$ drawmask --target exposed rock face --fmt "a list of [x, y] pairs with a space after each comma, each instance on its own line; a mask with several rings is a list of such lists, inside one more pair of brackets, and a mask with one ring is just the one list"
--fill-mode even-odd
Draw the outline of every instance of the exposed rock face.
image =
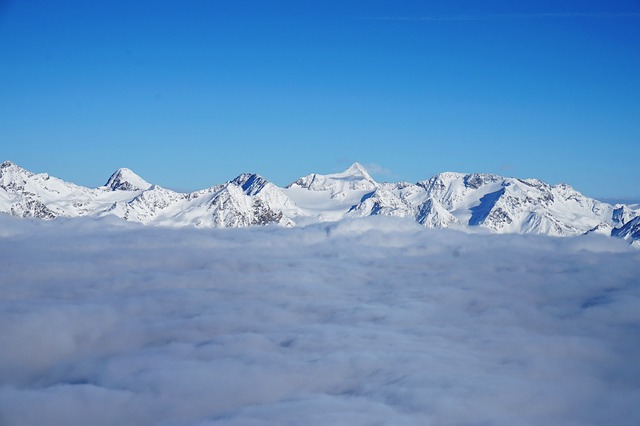
[[622, 238], [630, 241], [635, 246], [640, 247], [640, 216], [637, 216], [619, 228], [612, 229], [611, 235], [615, 237]]
[[375, 182], [360, 164], [355, 163], [343, 172], [325, 175], [311, 174], [296, 180], [285, 188], [280, 188], [257, 174], [245, 173], [226, 183], [190, 193], [181, 193], [150, 184], [130, 170], [123, 168], [113, 173], [104, 186], [92, 189], [72, 184], [45, 174], [34, 174], [8, 161], [0, 164], [0, 211], [15, 216], [41, 218], [114, 215], [129, 221], [166, 226], [233, 227], [274, 224], [286, 226], [375, 215], [409, 217], [426, 227], [441, 228], [453, 226], [460, 228], [482, 227], [497, 233], [528, 233], [561, 236], [595, 232], [609, 234], [634, 241], [639, 239], [637, 206], [621, 204], [611, 205], [584, 196], [567, 184], [550, 185], [537, 179], [518, 179], [489, 174], [442, 173], [415, 184], [405, 182], [381, 183]]
[[149, 189], [151, 185], [139, 176], [127, 168], [121, 168], [114, 172], [105, 185], [105, 187], [113, 191], [137, 191]]

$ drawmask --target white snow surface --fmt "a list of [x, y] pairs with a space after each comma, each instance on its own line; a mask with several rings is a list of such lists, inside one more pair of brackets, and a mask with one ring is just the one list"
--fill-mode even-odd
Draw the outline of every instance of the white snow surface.
[[110, 190], [114, 190], [137, 191], [149, 189], [152, 185], [129, 169], [125, 168], [120, 168], [111, 176], [105, 185], [106, 188]]
[[[375, 216], [293, 228], [270, 226], [241, 229], [210, 229], [146, 227], [110, 216], [46, 221], [0, 216], [0, 423], [4, 426], [43, 425], [422, 425], [640, 425], [640, 279], [640, 253], [622, 240], [595, 234], [563, 238], [526, 235], [470, 234], [447, 229], [428, 229], [409, 218]], [[200, 196], [208, 202], [224, 189], [218, 187]]]
[[276, 224], [287, 227], [339, 221], [348, 218], [380, 215], [411, 218], [425, 227], [440, 228], [452, 227], [473, 232], [540, 234], [558, 236], [580, 235], [589, 232], [611, 233], [640, 215], [640, 210], [634, 205], [608, 204], [584, 196], [566, 184], [550, 185], [536, 179], [520, 179], [489, 174], [442, 173], [415, 184], [405, 182], [377, 183], [360, 164], [355, 163], [343, 172], [325, 175], [313, 174], [301, 178], [282, 189], [257, 174], [245, 173], [226, 183], [190, 193], [179, 193], [149, 183], [129, 169], [119, 169], [110, 177], [105, 185], [94, 189], [78, 186], [44, 174], [34, 174], [6, 161], [0, 167], [0, 211], [16, 216], [43, 218], [90, 216], [94, 217], [114, 215], [124, 220], [146, 224], [179, 227], [246, 227], [255, 225]]

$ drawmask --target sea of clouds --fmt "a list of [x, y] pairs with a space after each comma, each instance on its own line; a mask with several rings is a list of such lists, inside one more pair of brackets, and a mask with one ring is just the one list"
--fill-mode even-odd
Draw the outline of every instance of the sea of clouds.
[[0, 425], [562, 425], [638, 425], [640, 419], [640, 252], [622, 241], [600, 236], [561, 238], [508, 235], [471, 235], [456, 231], [423, 229], [412, 221], [378, 217], [292, 229], [274, 227], [208, 230], [141, 227], [112, 220], [59, 220], [44, 222], [0, 217]]

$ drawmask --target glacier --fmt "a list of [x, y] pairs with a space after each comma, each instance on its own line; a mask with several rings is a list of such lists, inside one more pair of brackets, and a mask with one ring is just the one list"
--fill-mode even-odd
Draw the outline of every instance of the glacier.
[[623, 237], [637, 245], [638, 232], [627, 232], [624, 227], [640, 215], [638, 205], [610, 204], [587, 197], [565, 183], [551, 185], [537, 179], [522, 179], [491, 174], [444, 172], [419, 182], [376, 182], [361, 164], [355, 163], [342, 172], [324, 175], [315, 173], [299, 178], [282, 189], [258, 174], [244, 173], [227, 182], [189, 193], [177, 192], [148, 182], [129, 169], [122, 168], [113, 173], [102, 187], [87, 188], [44, 174], [35, 174], [7, 161], [0, 165], [0, 212], [19, 217], [32, 217], [41, 219], [115, 216], [130, 222], [171, 227], [233, 228], [272, 224], [290, 227], [378, 215], [409, 218], [426, 227], [459, 229], [469, 232], [532, 234], [566, 236], [599, 233]]

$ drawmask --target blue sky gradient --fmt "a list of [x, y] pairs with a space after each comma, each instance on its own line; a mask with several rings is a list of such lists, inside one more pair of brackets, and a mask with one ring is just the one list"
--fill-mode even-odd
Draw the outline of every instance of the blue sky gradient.
[[566, 182], [590, 196], [640, 198], [640, 31], [640, 4], [636, 1], [486, 1], [425, 2], [421, 1], [200, 1], [98, 2], [74, 1], [0, 0], [0, 160], [11, 160], [32, 171], [47, 173], [88, 186], [100, 186], [117, 167], [129, 167], [151, 182], [178, 189], [193, 190], [224, 182], [243, 172], [257, 172], [281, 186], [311, 172], [328, 173], [344, 169], [355, 160], [369, 167], [377, 180], [421, 180], [441, 171], [488, 172], [520, 177], [536, 177], [551, 183]]

